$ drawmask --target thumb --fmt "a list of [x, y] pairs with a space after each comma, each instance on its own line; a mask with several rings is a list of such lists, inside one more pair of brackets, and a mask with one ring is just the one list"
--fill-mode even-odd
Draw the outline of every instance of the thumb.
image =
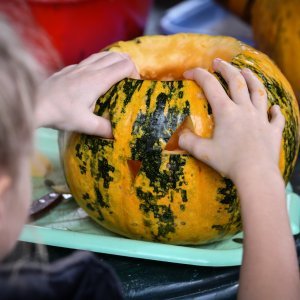
[[211, 144], [211, 140], [204, 138], [202, 138], [193, 133], [189, 130], [184, 130], [180, 135], [178, 143], [180, 148], [187, 151], [196, 158], [207, 164], [210, 164], [210, 155], [212, 152]]
[[113, 138], [111, 123], [110, 121], [102, 117], [96, 115], [89, 111], [84, 111], [83, 113], [82, 111], [80, 118], [76, 119], [76, 124], [74, 129], [77, 131], [85, 134], [99, 136], [105, 138]]

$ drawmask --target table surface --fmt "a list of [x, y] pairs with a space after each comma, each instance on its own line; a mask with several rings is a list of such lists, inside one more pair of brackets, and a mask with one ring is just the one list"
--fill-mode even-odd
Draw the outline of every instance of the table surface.
[[[203, 299], [235, 299], [238, 287], [238, 280], [240, 267], [202, 267], [160, 262], [147, 260], [130, 258], [103, 254], [96, 254], [99, 258], [112, 266], [121, 280], [125, 297], [128, 299]], [[181, 1], [163, 1], [154, 1], [154, 6], [151, 12], [148, 24], [144, 34], [150, 34], [159, 33], [159, 20], [167, 8]], [[47, 246], [50, 262], [66, 256], [75, 250]], [[300, 176], [298, 176], [300, 169], [299, 159], [295, 170], [291, 179], [292, 186], [296, 193], [300, 194]], [[34, 252], [35, 245], [20, 242], [12, 254], [9, 259], [13, 259], [23, 252], [24, 246], [31, 249]], [[300, 254], [300, 236], [295, 237], [297, 247], [298, 257]]]

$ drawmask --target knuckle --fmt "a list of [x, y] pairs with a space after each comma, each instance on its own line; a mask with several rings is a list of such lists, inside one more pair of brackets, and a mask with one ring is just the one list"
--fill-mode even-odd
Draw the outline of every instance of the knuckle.
[[125, 63], [132, 64], [133, 64], [133, 63], [130, 56], [128, 54], [121, 52], [111, 52], [116, 58]]
[[193, 72], [202, 73], [203, 70], [199, 67], [195, 67], [193, 70], [195, 71]]
[[203, 86], [208, 86], [212, 83], [214, 79], [210, 73], [206, 72], [202, 72], [202, 70], [198, 70], [197, 73], [198, 76], [197, 77]]
[[127, 59], [123, 59], [118, 62], [121, 66], [122, 65], [123, 68], [126, 68], [126, 70], [132, 70], [130, 69], [134, 68], [134, 64], [131, 60]]
[[261, 97], [266, 101], [268, 100], [267, 96], [267, 92], [265, 87], [262, 83], [258, 88], [257, 93], [258, 91], [259, 96]]
[[219, 101], [217, 108], [218, 111], [220, 111], [220, 113], [228, 114], [232, 114], [234, 110], [234, 108], [233, 101], [225, 95], [221, 95], [221, 93], [216, 93], [214, 97], [217, 98], [221, 98], [225, 101]]
[[263, 93], [263, 91], [259, 89], [260, 90], [255, 90], [252, 94], [252, 100], [257, 104], [263, 104], [265, 106], [267, 104], [268, 100], [265, 93]]
[[259, 80], [258, 76], [253, 72], [251, 70], [250, 76], [250, 80], [251, 78], [252, 83], [258, 87], [264, 87], [263, 83]]
[[195, 157], [199, 157], [200, 153], [198, 145], [198, 143], [194, 143], [191, 147], [190, 153], [191, 152]]
[[232, 82], [234, 82], [240, 85], [245, 85], [246, 87], [246, 83], [244, 78], [241, 74], [237, 69], [232, 69], [232, 70], [229, 74], [229, 80]]
[[238, 114], [237, 109], [234, 104], [232, 100], [228, 98], [229, 99], [225, 99], [224, 97], [224, 101], [220, 101], [216, 107], [214, 111], [214, 114], [218, 117], [222, 118], [223, 117], [231, 116], [232, 118]]
[[232, 98], [233, 97], [239, 97], [239, 98], [247, 92], [248, 93], [247, 85], [244, 79], [237, 74], [233, 74], [232, 77], [228, 78], [228, 83]]
[[[87, 59], [96, 58], [104, 56], [102, 55], [107, 55], [107, 54], [103, 52], [98, 52], [100, 53], [94, 53], [90, 55]], [[84, 61], [85, 60], [81, 61], [84, 62]]]
[[224, 62], [219, 65], [219, 68], [222, 74], [223, 75], [228, 79], [238, 79], [243, 78], [243, 77], [240, 72], [240, 70], [231, 64], [227, 62]]
[[253, 121], [257, 120], [258, 116], [258, 112], [257, 111], [253, 106], [249, 106], [248, 108], [247, 106], [247, 110], [248, 118]]
[[122, 52], [113, 52], [115, 53], [122, 57], [123, 58], [129, 60], [130, 58], [129, 54]]

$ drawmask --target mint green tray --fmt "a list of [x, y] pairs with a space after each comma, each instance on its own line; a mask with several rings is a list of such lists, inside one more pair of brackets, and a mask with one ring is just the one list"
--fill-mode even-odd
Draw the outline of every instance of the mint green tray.
[[[46, 215], [33, 223], [27, 224], [21, 234], [20, 239], [22, 241], [69, 248], [86, 250], [103, 253], [161, 261], [202, 266], [231, 266], [240, 265], [242, 260], [242, 245], [240, 242], [242, 237], [241, 233], [228, 240], [204, 246], [176, 246], [128, 239], [115, 234], [106, 230], [98, 225], [88, 217], [86, 213], [77, 205], [73, 199], [64, 200], [64, 201], [54, 208]], [[47, 155], [54, 165], [54, 171], [52, 175], [54, 182], [60, 181], [60, 183], [64, 181], [63, 176], [58, 157], [57, 132], [50, 129], [39, 129], [37, 132], [37, 148], [42, 152]], [[287, 201], [293, 234], [298, 234], [300, 231], [300, 201], [299, 196], [292, 192], [290, 184], [287, 188]], [[45, 186], [43, 179], [33, 179], [33, 193], [35, 198], [49, 192]]]

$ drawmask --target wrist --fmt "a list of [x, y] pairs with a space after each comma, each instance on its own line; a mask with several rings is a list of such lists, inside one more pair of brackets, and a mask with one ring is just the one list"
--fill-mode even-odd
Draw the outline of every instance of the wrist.
[[232, 179], [236, 187], [240, 201], [244, 232], [248, 234], [255, 231], [255, 228], [259, 228], [261, 233], [269, 230], [267, 224], [272, 224], [273, 230], [277, 225], [275, 224], [284, 224], [285, 232], [289, 231], [289, 226], [287, 209], [285, 195], [285, 183], [277, 165], [273, 164], [259, 164], [246, 167]]
[[229, 175], [230, 179], [237, 185], [243, 184], [245, 181], [249, 183], [249, 180], [254, 181], [252, 180], [256, 181], [263, 180], [269, 177], [275, 177], [283, 181], [283, 179], [278, 165], [272, 162], [266, 162], [262, 163], [261, 161], [258, 161], [254, 162], [246, 162], [239, 164], [237, 164], [234, 169], [233, 167]]

